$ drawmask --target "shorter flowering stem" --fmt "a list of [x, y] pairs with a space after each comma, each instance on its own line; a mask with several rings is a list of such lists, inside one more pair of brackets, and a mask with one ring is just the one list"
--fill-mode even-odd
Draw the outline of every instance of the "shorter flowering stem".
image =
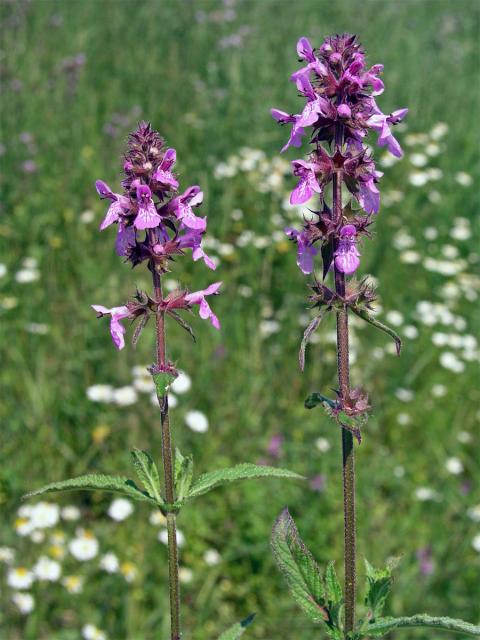
[[[171, 640], [181, 640], [180, 611], [179, 566], [176, 527], [176, 515], [168, 512], [167, 518], [169, 581], [171, 628]], [[162, 396], [158, 397], [160, 407], [161, 421], [162, 455], [164, 473], [165, 499], [169, 506], [175, 502], [173, 459], [168, 406], [168, 391]], [[157, 363], [157, 367], [166, 367], [165, 321], [165, 312], [159, 309], [156, 314]], [[155, 300], [160, 301], [163, 295], [160, 276], [152, 263], [152, 269]]]

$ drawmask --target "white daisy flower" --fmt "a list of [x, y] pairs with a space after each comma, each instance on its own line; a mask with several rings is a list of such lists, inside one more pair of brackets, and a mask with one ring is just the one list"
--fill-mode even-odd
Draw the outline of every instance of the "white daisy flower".
[[133, 512], [134, 508], [131, 502], [125, 498], [115, 498], [110, 505], [107, 512], [110, 517], [116, 521], [120, 522], [124, 520], [130, 516]]

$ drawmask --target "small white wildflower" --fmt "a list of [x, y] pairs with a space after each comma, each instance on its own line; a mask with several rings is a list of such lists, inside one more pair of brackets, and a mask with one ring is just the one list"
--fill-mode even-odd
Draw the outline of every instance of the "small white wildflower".
[[35, 605], [35, 601], [33, 596], [29, 593], [14, 593], [12, 596], [12, 601], [21, 613], [25, 615], [30, 613], [34, 609]]
[[416, 171], [418, 172], [411, 173], [408, 178], [410, 183], [414, 186], [420, 187], [426, 185], [429, 179], [428, 173], [422, 172]]
[[26, 269], [26, 268], [18, 271], [15, 275], [15, 280], [19, 283], [24, 284], [33, 282], [39, 279], [41, 273], [36, 269]]
[[67, 505], [60, 510], [61, 518], [66, 521], [75, 521], [80, 519], [81, 513], [79, 508], [73, 505]]
[[270, 319], [271, 320], [264, 320], [260, 322], [259, 328], [259, 332], [261, 336], [266, 338], [276, 333], [280, 330], [280, 324], [278, 321]]
[[213, 549], [209, 549], [204, 553], [203, 558], [205, 562], [208, 566], [214, 566], [218, 565], [221, 561], [221, 557], [218, 551], [217, 550], [212, 548]]
[[79, 218], [82, 223], [87, 224], [91, 223], [95, 219], [95, 215], [93, 211], [91, 210], [85, 210], [80, 214]]
[[471, 507], [467, 510], [467, 514], [470, 519], [475, 522], [480, 522], [480, 504]]
[[149, 519], [150, 524], [157, 526], [165, 525], [166, 523], [166, 517], [158, 510], [156, 510], [151, 512]]
[[449, 344], [449, 335], [445, 333], [441, 332], [434, 332], [431, 337], [433, 345], [441, 347]]
[[155, 390], [155, 385], [152, 376], [145, 370], [142, 375], [139, 375], [134, 378], [133, 385], [136, 390], [141, 393], [150, 393]]
[[462, 373], [465, 369], [465, 364], [460, 360], [457, 357], [453, 352], [447, 351], [440, 354], [440, 364], [445, 368], [455, 373]]
[[108, 573], [117, 573], [120, 564], [117, 556], [112, 552], [108, 552], [101, 557], [99, 563], [100, 567]]
[[84, 581], [83, 577], [75, 575], [69, 575], [62, 578], [62, 583], [69, 593], [74, 594], [82, 593], [83, 589]]
[[404, 230], [399, 230], [393, 238], [393, 245], [396, 249], [401, 250], [410, 248], [415, 245], [415, 238], [409, 234]]
[[239, 295], [245, 298], [247, 298], [251, 297], [253, 293], [253, 289], [250, 286], [246, 285], [239, 285], [238, 287], [238, 291]]
[[208, 419], [205, 414], [197, 410], [188, 411], [185, 415], [185, 422], [188, 427], [194, 432], [203, 433], [207, 431], [209, 427]]
[[404, 320], [403, 314], [401, 312], [394, 310], [390, 310], [392, 311], [387, 312], [386, 316], [387, 322], [397, 327], [401, 326], [403, 324]]
[[179, 288], [180, 288], [180, 283], [176, 280], [172, 278], [169, 278], [164, 281], [164, 283], [166, 291], [171, 292]]
[[458, 257], [459, 255], [459, 251], [457, 247], [452, 245], [443, 245], [441, 251], [444, 257], [448, 258], [449, 259], [454, 259]]
[[38, 530], [34, 530], [30, 535], [30, 540], [36, 544], [41, 544], [45, 539], [45, 533], [42, 531]]
[[87, 624], [82, 627], [82, 635], [85, 640], [107, 640], [107, 635], [93, 624]]
[[14, 589], [22, 590], [30, 588], [34, 581], [35, 577], [33, 572], [28, 570], [24, 567], [16, 567], [9, 569], [7, 576], [7, 584]]
[[434, 189], [429, 192], [428, 197], [429, 201], [434, 204], [438, 204], [442, 199], [440, 192]]
[[435, 143], [430, 143], [425, 147], [425, 151], [428, 156], [432, 156], [434, 157], [440, 154], [441, 149], [439, 145]]
[[33, 571], [37, 579], [43, 581], [56, 582], [60, 578], [61, 572], [61, 565], [57, 562], [45, 556], [41, 556], [33, 567]]
[[49, 503], [42, 501], [35, 504], [32, 509], [30, 519], [31, 517], [31, 522], [34, 529], [40, 529], [53, 527], [58, 523], [60, 516], [60, 509], [58, 505], [54, 503]]
[[446, 460], [445, 466], [448, 472], [454, 475], [458, 475], [462, 473], [464, 469], [462, 463], [459, 459], [455, 457], [452, 457]]
[[180, 582], [187, 584], [190, 583], [193, 579], [193, 572], [190, 568], [184, 567], [180, 567], [179, 570], [179, 578]]
[[474, 549], [476, 551], [480, 553], [480, 534], [477, 534], [472, 540], [472, 546]]
[[470, 239], [472, 234], [471, 230], [469, 226], [463, 226], [457, 225], [459, 226], [453, 226], [450, 232], [450, 236], [455, 240], [464, 241]]
[[98, 554], [99, 546], [98, 540], [89, 532], [82, 532], [77, 537], [71, 540], [68, 546], [71, 554], [78, 560], [83, 561], [89, 560], [93, 558]]
[[243, 211], [240, 209], [234, 209], [233, 211], [232, 209], [231, 216], [232, 220], [236, 221], [240, 221], [243, 217]]
[[179, 371], [177, 377], [170, 386], [171, 391], [175, 393], [180, 395], [185, 393], [189, 391], [191, 387], [191, 378], [183, 371]]
[[469, 444], [472, 440], [472, 436], [470, 432], [466, 431], [459, 431], [457, 435], [457, 439], [460, 443], [465, 444]]
[[113, 390], [113, 402], [119, 406], [129, 406], [137, 402], [138, 398], [137, 392], [133, 386], [125, 386]]
[[428, 487], [418, 487], [415, 491], [415, 497], [420, 501], [427, 501], [436, 500], [439, 496], [435, 490]]
[[0, 278], [5, 276], [6, 275], [8, 270], [6, 265], [2, 263], [0, 263]]
[[409, 414], [405, 413], [402, 412], [397, 415], [397, 421], [400, 425], [405, 426], [411, 423], [411, 418]]
[[113, 387], [109, 385], [97, 384], [99, 385], [94, 385], [88, 388], [86, 392], [87, 396], [91, 401], [98, 402], [102, 402], [109, 403], [113, 401]]
[[396, 397], [403, 402], [409, 402], [413, 400], [414, 396], [414, 392], [411, 390], [403, 388], [398, 388], [395, 392]]
[[405, 470], [403, 466], [402, 465], [398, 465], [394, 467], [393, 472], [393, 473], [396, 478], [400, 478], [404, 477], [405, 473]]
[[109, 516], [113, 519], [118, 522], [122, 521], [129, 517], [133, 513], [134, 509], [132, 503], [128, 499], [124, 498], [117, 498], [112, 501], [109, 507], [107, 512]]
[[424, 237], [428, 240], [435, 240], [438, 236], [438, 232], [437, 228], [433, 227], [426, 227], [424, 230]]
[[447, 134], [449, 130], [449, 126], [445, 123], [443, 122], [439, 122], [434, 125], [430, 132], [430, 137], [434, 140], [438, 140], [442, 138]]
[[434, 384], [432, 387], [432, 395], [437, 398], [445, 396], [447, 393], [447, 388], [445, 385], [439, 384]]
[[320, 437], [315, 440], [315, 445], [318, 450], [322, 453], [325, 453], [329, 451], [331, 447], [330, 441], [324, 437]]
[[463, 172], [459, 172], [455, 175], [455, 179], [459, 185], [467, 187], [473, 185], [473, 179], [471, 175], [467, 173], [462, 171]]
[[412, 250], [408, 250], [403, 252], [400, 254], [400, 259], [403, 263], [408, 264], [417, 264], [421, 259], [421, 255], [419, 252]]
[[428, 161], [428, 160], [427, 156], [422, 153], [413, 153], [409, 158], [411, 163], [416, 167], [422, 167], [426, 165]]
[[419, 332], [416, 326], [412, 325], [406, 325], [403, 329], [403, 333], [406, 338], [411, 339], [415, 339], [419, 336]]
[[13, 548], [8, 547], [4, 546], [5, 547], [0, 547], [0, 562], [4, 562], [6, 564], [11, 564], [14, 560], [15, 556], [15, 552]]
[[133, 582], [137, 576], [138, 573], [137, 568], [132, 562], [126, 561], [120, 564], [120, 572], [124, 577], [127, 582]]

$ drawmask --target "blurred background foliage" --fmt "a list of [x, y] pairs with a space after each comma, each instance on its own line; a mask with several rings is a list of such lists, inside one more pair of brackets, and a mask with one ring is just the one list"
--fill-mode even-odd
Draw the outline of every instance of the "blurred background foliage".
[[[195, 317], [196, 345], [174, 325], [169, 330], [169, 353], [193, 383], [172, 411], [175, 439], [182, 451], [194, 453], [197, 472], [245, 461], [267, 460], [309, 476], [306, 485], [278, 481], [245, 483], [209, 494], [181, 514], [184, 637], [205, 640], [253, 611], [258, 614], [249, 636], [261, 640], [321, 638], [290, 599], [269, 552], [269, 533], [275, 516], [288, 503], [304, 539], [322, 564], [333, 557], [342, 571], [341, 435], [322, 413], [303, 409], [307, 393], [335, 386], [334, 324], [326, 322], [308, 351], [306, 373], [298, 372], [297, 351], [303, 328], [308, 323], [307, 280], [295, 266], [295, 249], [281, 236], [284, 225], [301, 223], [301, 215], [284, 202], [294, 184], [287, 162], [299, 156], [294, 149], [278, 155], [287, 133], [269, 117], [270, 106], [297, 113], [299, 102], [288, 75], [296, 69], [295, 41], [304, 34], [317, 45], [331, 32], [357, 32], [372, 63], [384, 62], [386, 91], [378, 100], [385, 112], [408, 105], [410, 112], [399, 138], [407, 154], [393, 167], [379, 150], [383, 203], [373, 241], [362, 247], [362, 272], [372, 274], [379, 284], [379, 317], [394, 323], [406, 342], [399, 360], [383, 336], [354, 322], [352, 342], [352, 381], [368, 389], [375, 408], [357, 457], [359, 555], [381, 566], [390, 555], [404, 556], [389, 609], [392, 614], [427, 612], [479, 621], [480, 511], [478, 452], [478, 238], [478, 70], [479, 4], [473, 0], [310, 1], [262, 0], [188, 1], [38, 0], [1, 3], [2, 134], [1, 277], [0, 281], [2, 462], [0, 472], [2, 519], [2, 637], [14, 640], [98, 638], [146, 640], [168, 635], [166, 548], [156, 539], [162, 527], [143, 505], [121, 523], [108, 514], [111, 497], [75, 493], [58, 501], [80, 509], [80, 520], [70, 521], [43, 506], [52, 524], [28, 531], [29, 513], [18, 513], [20, 495], [39, 484], [93, 470], [125, 474], [133, 445], [160, 451], [158, 415], [134, 366], [151, 363], [154, 336], [147, 329], [135, 351], [129, 346], [119, 354], [112, 346], [106, 324], [96, 320], [89, 304], [121, 305], [137, 287], [149, 289], [148, 274], [123, 266], [113, 251], [113, 231], [97, 232], [105, 208], [93, 189], [95, 178], [117, 186], [125, 137], [140, 119], [148, 119], [177, 150], [181, 186], [202, 185], [210, 236], [209, 253], [220, 258], [215, 275], [187, 258], [177, 262], [170, 278], [194, 289], [223, 279], [223, 295], [212, 301], [223, 325], [218, 334]], [[62, 579], [36, 580], [29, 590], [16, 588], [12, 571], [35, 566], [41, 555], [61, 563]], [[68, 550], [74, 536], [98, 539], [99, 551], [89, 560], [80, 560]], [[208, 432], [193, 431], [185, 421], [196, 410], [208, 418]], [[98, 564], [106, 552], [114, 552], [124, 568], [109, 573]], [[429, 630], [392, 635], [428, 640], [433, 637]], [[17, 591], [31, 593], [35, 602], [15, 601]], [[79, 577], [77, 593], [65, 576]]]

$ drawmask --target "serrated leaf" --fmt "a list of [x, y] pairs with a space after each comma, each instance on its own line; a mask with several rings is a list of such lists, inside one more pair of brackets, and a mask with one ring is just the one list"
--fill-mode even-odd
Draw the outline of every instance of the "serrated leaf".
[[234, 625], [224, 632], [219, 636], [218, 640], [238, 640], [244, 633], [248, 626], [252, 623], [254, 619], [256, 614], [252, 614], [239, 623]]
[[159, 503], [163, 503], [163, 500], [161, 496], [161, 489], [159, 473], [154, 461], [148, 452], [135, 448], [131, 453], [132, 458], [136, 473], [143, 485], [149, 495]]
[[327, 566], [325, 573], [325, 589], [327, 600], [337, 605], [341, 605], [343, 602], [343, 595], [342, 588], [338, 580], [335, 570], [333, 561], [330, 561]]
[[369, 610], [369, 616], [372, 621], [381, 616], [393, 583], [392, 571], [399, 564], [397, 559], [390, 561], [384, 569], [376, 569], [365, 559], [367, 586], [367, 590], [365, 598], [365, 604]]
[[329, 308], [324, 307], [317, 316], [313, 318], [305, 330], [304, 333], [299, 352], [299, 365], [302, 372], [304, 370], [305, 362], [305, 355], [306, 347], [311, 336], [316, 330], [320, 324]]
[[373, 315], [366, 310], [354, 305], [350, 307], [355, 314], [373, 326], [386, 333], [394, 340], [396, 348], [397, 355], [400, 355], [402, 343], [401, 339], [397, 333], [391, 328], [377, 320]]
[[184, 457], [178, 449], [176, 449], [175, 456], [175, 486], [177, 498], [180, 502], [187, 496], [193, 480], [193, 458], [191, 455]]
[[286, 469], [272, 467], [248, 463], [244, 463], [232, 467], [203, 474], [195, 481], [190, 489], [186, 498], [190, 499], [206, 493], [211, 490], [219, 486], [240, 480], [270, 477], [298, 479], [304, 479], [304, 477]]
[[156, 504], [156, 501], [145, 492], [138, 488], [132, 480], [124, 477], [99, 474], [88, 474], [75, 478], [51, 483], [28, 493], [23, 497], [25, 499], [41, 495], [46, 493], [66, 491], [85, 490], [102, 491], [118, 493], [136, 500], [147, 501]]
[[329, 621], [329, 614], [325, 607], [325, 602], [321, 571], [315, 560], [301, 539], [295, 524], [287, 509], [284, 509], [276, 521], [272, 529], [271, 544], [275, 560], [287, 583], [293, 597], [311, 620], [317, 623]]
[[419, 614], [414, 616], [394, 618], [390, 617], [380, 618], [374, 622], [369, 624], [362, 630], [366, 637], [373, 638], [381, 637], [389, 633], [394, 629], [424, 627], [434, 628], [447, 631], [451, 631], [477, 637], [480, 637], [480, 626], [469, 623], [462, 620], [454, 619], [446, 617], [433, 617], [426, 614]]

